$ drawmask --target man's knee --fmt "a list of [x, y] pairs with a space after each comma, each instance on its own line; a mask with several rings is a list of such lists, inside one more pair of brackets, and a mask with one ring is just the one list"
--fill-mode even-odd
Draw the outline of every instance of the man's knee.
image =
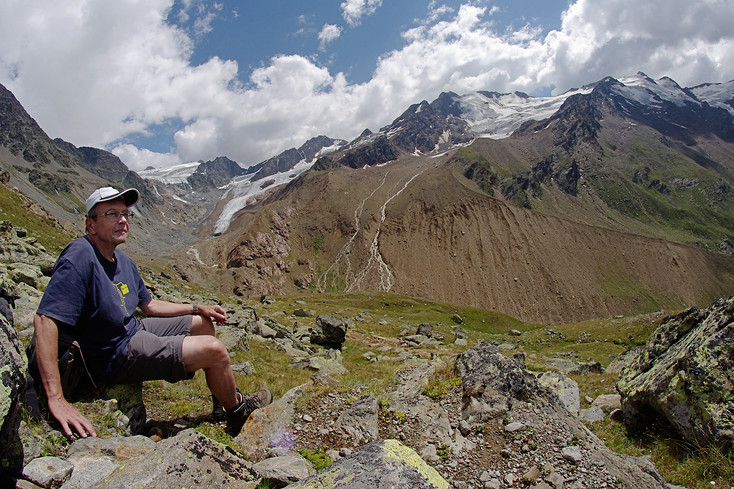
[[184, 362], [188, 371], [196, 370], [200, 368], [221, 367], [228, 367], [230, 363], [229, 354], [226, 347], [223, 342], [213, 336], [203, 335], [205, 336], [189, 336], [184, 339], [183, 350]]
[[215, 336], [215, 329], [213, 321], [208, 317], [197, 315], [192, 316], [191, 335], [206, 335]]

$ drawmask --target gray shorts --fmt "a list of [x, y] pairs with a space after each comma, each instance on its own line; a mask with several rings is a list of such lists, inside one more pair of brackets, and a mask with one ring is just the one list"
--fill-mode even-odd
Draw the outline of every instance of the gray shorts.
[[192, 315], [165, 318], [157, 317], [146, 318], [141, 321], [141, 327], [132, 337], [129, 342], [127, 358], [113, 382], [120, 383], [135, 383], [150, 380], [165, 380], [171, 382], [193, 378], [194, 372], [186, 372], [184, 367], [182, 347], [184, 338], [190, 335], [192, 320]]

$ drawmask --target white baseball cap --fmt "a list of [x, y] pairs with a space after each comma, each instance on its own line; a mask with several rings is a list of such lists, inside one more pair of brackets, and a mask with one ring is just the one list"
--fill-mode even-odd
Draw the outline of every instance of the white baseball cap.
[[120, 197], [124, 198], [126, 206], [130, 207], [136, 203], [139, 198], [139, 194], [138, 190], [134, 188], [130, 188], [123, 191], [119, 191], [112, 187], [102, 187], [93, 191], [86, 201], [86, 211], [88, 215], [90, 211], [97, 203], [113, 200]]

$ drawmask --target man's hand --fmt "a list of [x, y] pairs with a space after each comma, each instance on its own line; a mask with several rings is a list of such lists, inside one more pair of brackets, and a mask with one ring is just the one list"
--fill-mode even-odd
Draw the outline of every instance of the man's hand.
[[[193, 304], [182, 304], [154, 299], [146, 304], [139, 306], [149, 317], [167, 317], [189, 315], [193, 312]], [[213, 318], [216, 323], [220, 325], [226, 321], [226, 312], [220, 305], [206, 305], [202, 304], [198, 306], [198, 315], [207, 318]]]
[[60, 424], [67, 437], [72, 437], [75, 432], [83, 438], [90, 436], [95, 437], [96, 433], [91, 422], [85, 417], [72, 405], [61, 396], [53, 399], [48, 398], [48, 407], [50, 412], [53, 416]]
[[73, 436], [72, 427], [81, 437], [96, 436], [93, 426], [83, 415], [64, 398], [60, 380], [60, 374], [58, 366], [58, 326], [55, 319], [37, 313], [34, 318], [36, 358], [38, 363], [39, 373], [46, 393], [49, 411], [60, 424], [65, 434], [69, 437]]
[[223, 325], [227, 318], [226, 311], [219, 305], [198, 305], [199, 315], [206, 317], [213, 318], [215, 322], [219, 325]]

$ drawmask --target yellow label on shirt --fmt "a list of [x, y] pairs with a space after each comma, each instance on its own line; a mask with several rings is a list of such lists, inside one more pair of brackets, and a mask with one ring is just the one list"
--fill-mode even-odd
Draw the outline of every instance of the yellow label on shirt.
[[120, 288], [121, 291], [123, 295], [125, 295], [129, 293], [129, 289], [127, 285], [123, 283]]

